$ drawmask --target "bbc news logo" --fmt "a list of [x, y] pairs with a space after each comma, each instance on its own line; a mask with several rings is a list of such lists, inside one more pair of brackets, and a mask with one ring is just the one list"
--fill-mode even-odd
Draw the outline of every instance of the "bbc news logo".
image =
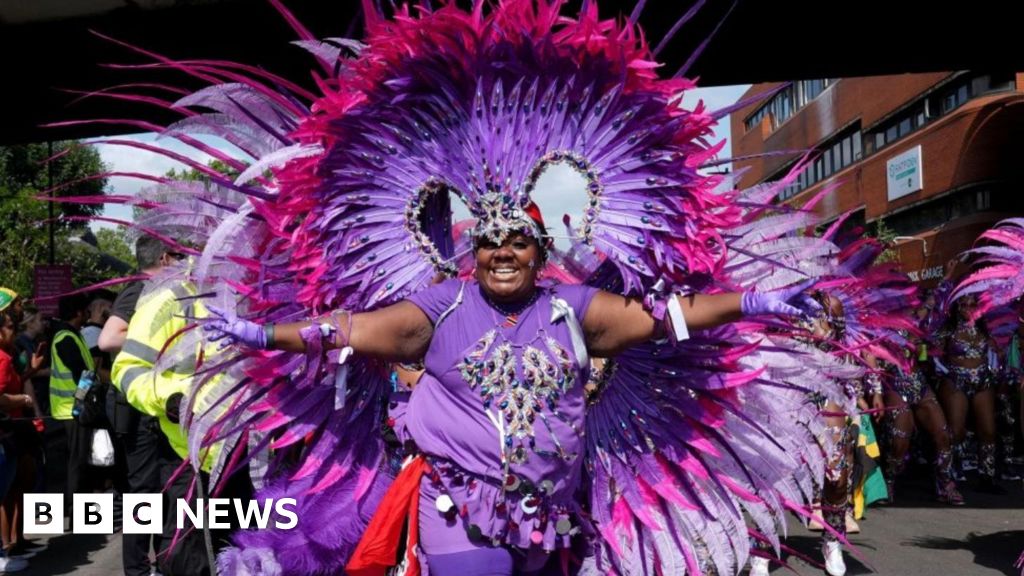
[[[294, 498], [268, 499], [263, 501], [220, 498], [198, 499], [192, 504], [182, 498], [177, 500], [173, 511], [178, 529], [188, 528], [229, 529], [235, 527], [264, 529], [271, 527], [288, 530], [297, 527], [298, 519], [295, 509], [297, 502]], [[159, 493], [122, 494], [123, 534], [162, 534], [164, 525], [165, 503], [163, 495]], [[114, 494], [76, 494], [72, 498], [72, 534], [114, 534]], [[57, 493], [25, 493], [23, 500], [25, 534], [64, 534], [64, 495]]]

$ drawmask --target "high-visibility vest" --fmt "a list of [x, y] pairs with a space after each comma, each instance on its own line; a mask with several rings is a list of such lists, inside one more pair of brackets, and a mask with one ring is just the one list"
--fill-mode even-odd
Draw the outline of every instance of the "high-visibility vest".
[[[175, 393], [188, 394], [193, 381], [201, 348], [198, 344], [193, 352], [158, 374], [154, 369], [161, 353], [168, 354], [173, 349], [177, 352], [182, 346], [174, 347], [174, 341], [184, 337], [184, 329], [189, 323], [189, 318], [204, 317], [206, 313], [200, 302], [194, 298], [194, 290], [184, 285], [176, 285], [141, 301], [129, 324], [125, 341], [114, 362], [111, 373], [112, 382], [125, 396], [130, 404], [142, 412], [157, 417], [161, 429], [176, 453], [184, 459], [188, 459], [188, 442], [186, 434], [179, 424], [171, 421], [167, 415], [167, 402]], [[209, 449], [203, 461], [204, 469], [209, 469], [219, 445]]]
[[78, 333], [65, 329], [60, 331], [55, 335], [51, 348], [51, 355], [52, 361], [49, 388], [51, 415], [58, 420], [71, 420], [74, 401], [74, 396], [77, 386], [72, 372], [58, 352], [58, 344], [67, 338], [71, 338], [76, 344], [88, 370], [95, 370], [93, 359], [84, 341]]

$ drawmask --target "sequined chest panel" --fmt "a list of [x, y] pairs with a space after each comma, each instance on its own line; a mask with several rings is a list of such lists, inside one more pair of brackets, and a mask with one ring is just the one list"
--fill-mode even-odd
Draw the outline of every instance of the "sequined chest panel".
[[[480, 396], [485, 411], [499, 429], [502, 440], [502, 459], [505, 464], [521, 464], [528, 460], [530, 453], [572, 461], [578, 456], [575, 452], [565, 448], [565, 438], [560, 439], [553, 423], [553, 419], [565, 424], [578, 436], [578, 427], [558, 410], [559, 400], [576, 385], [577, 368], [568, 351], [553, 338], [541, 333], [529, 343], [516, 345], [504, 339], [498, 330], [491, 330], [480, 339], [457, 366], [463, 379]], [[551, 446], [542, 446], [537, 443], [536, 433], [541, 426], [545, 427], [551, 439]]]
[[987, 342], [980, 334], [973, 325], [967, 325], [959, 328], [952, 334], [949, 344], [948, 351], [951, 356], [968, 359], [976, 359], [985, 358], [987, 351]]

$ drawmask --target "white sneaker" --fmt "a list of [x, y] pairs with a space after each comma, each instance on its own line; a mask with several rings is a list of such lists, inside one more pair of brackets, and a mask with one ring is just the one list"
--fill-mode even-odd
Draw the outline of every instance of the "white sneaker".
[[846, 567], [843, 558], [841, 544], [837, 541], [829, 541], [822, 544], [822, 552], [824, 559], [826, 573], [832, 576], [845, 576], [846, 572]]
[[26, 559], [16, 558], [0, 557], [0, 574], [12, 573], [28, 568], [28, 563]]
[[770, 563], [767, 558], [752, 556], [750, 559], [750, 565], [749, 576], [769, 576], [769, 569]]

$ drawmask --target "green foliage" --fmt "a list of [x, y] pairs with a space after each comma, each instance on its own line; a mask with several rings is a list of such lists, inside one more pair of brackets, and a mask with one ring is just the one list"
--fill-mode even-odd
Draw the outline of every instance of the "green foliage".
[[34, 190], [27, 189], [11, 194], [0, 188], [0, 194], [4, 195], [0, 203], [0, 283], [22, 294], [32, 294], [33, 265], [37, 263], [47, 263], [48, 255], [48, 234], [47, 225], [38, 223], [47, 218], [47, 208], [44, 202], [33, 200]]
[[880, 263], [899, 262], [899, 254], [895, 248], [895, 239], [898, 235], [895, 231], [886, 224], [884, 220], [880, 218], [871, 224], [868, 234], [881, 242], [886, 248], [875, 262]]
[[[177, 170], [172, 168], [164, 175], [170, 178], [185, 181], [200, 181], [208, 184], [210, 180], [210, 176], [194, 168]], [[240, 172], [230, 167], [222, 161], [217, 159], [214, 159], [208, 162], [207, 166], [219, 173], [233, 180], [239, 176]]]
[[[0, 148], [0, 283], [26, 295], [33, 294], [33, 270], [35, 265], [49, 263], [49, 225], [50, 209], [48, 202], [36, 199], [49, 185], [49, 173], [52, 169], [53, 184], [68, 183], [65, 187], [53, 193], [59, 197], [103, 195], [107, 179], [98, 176], [106, 170], [96, 150], [73, 142], [60, 142], [53, 145], [54, 154], [64, 153], [48, 166], [44, 162], [49, 156], [47, 144], [31, 144]], [[60, 202], [53, 205], [55, 248], [55, 264], [72, 264], [77, 287], [116, 276], [114, 272], [100, 264], [97, 250], [72, 239], [86, 230], [87, 222], [73, 221], [67, 217], [85, 217], [101, 213], [102, 205], [77, 202]], [[105, 239], [112, 246], [116, 245], [112, 236]]]
[[[210, 176], [194, 168], [184, 169], [175, 169], [173, 168], [164, 173], [165, 177], [185, 182], [202, 182], [208, 190], [210, 183]], [[231, 180], [234, 180], [242, 172], [230, 167], [222, 161], [217, 159], [214, 159], [208, 162], [207, 166]], [[144, 210], [136, 205], [133, 209], [133, 218], [138, 221]]]
[[[97, 151], [93, 148], [73, 142], [58, 142], [53, 145], [54, 156], [63, 154], [48, 165], [44, 162], [50, 155], [46, 144], [34, 144], [0, 147], [0, 200], [6, 203], [9, 198], [29, 190], [36, 195], [48, 188], [50, 170], [54, 185], [64, 183], [68, 185], [54, 192], [57, 197], [88, 196], [102, 195], [107, 183], [106, 178], [87, 179], [102, 173], [106, 170]], [[102, 211], [102, 205], [69, 202], [56, 204], [54, 208], [57, 216], [67, 217], [96, 215]], [[62, 221], [61, 228], [84, 227], [81, 223]]]
[[75, 238], [63, 237], [57, 240], [56, 247], [57, 263], [71, 265], [73, 282], [75, 287], [83, 287], [124, 275], [113, 268], [106, 265], [100, 257], [100, 252], [94, 247]]
[[133, 268], [137, 268], [137, 264], [134, 252], [133, 242], [129, 240], [126, 229], [122, 228], [111, 229], [109, 228], [102, 228], [96, 234], [99, 250], [124, 262]]

